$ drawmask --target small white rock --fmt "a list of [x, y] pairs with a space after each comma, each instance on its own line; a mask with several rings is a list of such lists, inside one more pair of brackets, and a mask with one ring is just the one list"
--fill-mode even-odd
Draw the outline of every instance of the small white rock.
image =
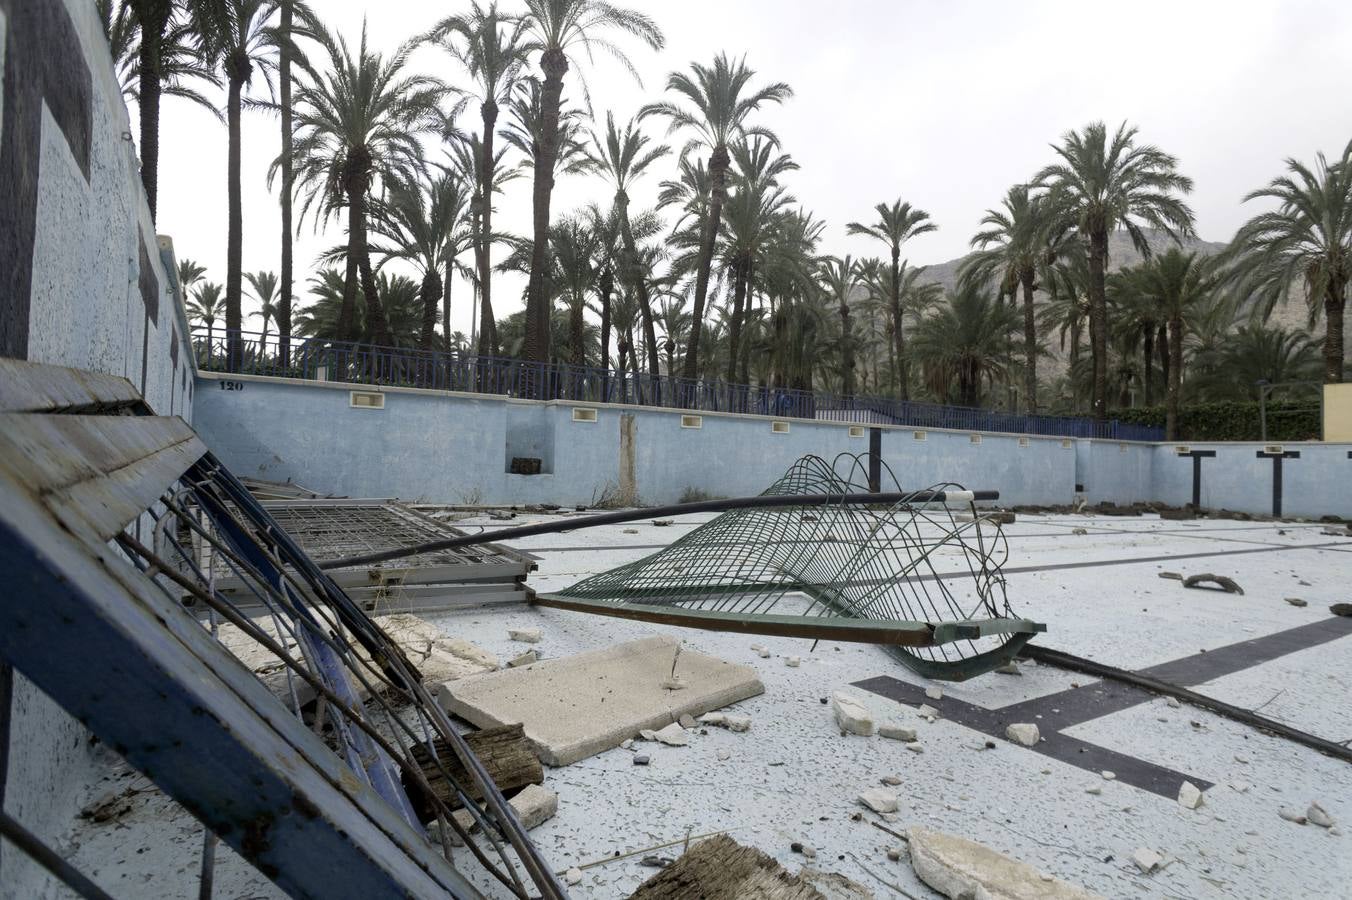
[[1241, 782], [1234, 782], [1230, 783], [1230, 787], [1237, 792], [1242, 793], [1247, 793], [1251, 787], [1248, 783], [1240, 781]]
[[834, 692], [832, 696], [832, 708], [837, 725], [846, 732], [870, 737], [875, 732], [875, 723], [872, 714], [864, 704], [852, 696], [841, 692]]
[[1108, 770], [1104, 770], [1100, 773], [1103, 779], [1109, 781], [1115, 780], [1116, 776], [1114, 772]]
[[510, 660], [505, 664], [509, 667], [517, 667], [531, 664], [539, 660], [539, 654], [537, 650], [532, 649]]
[[893, 786], [898, 786], [902, 784], [902, 779], [893, 775], [889, 775], [881, 778], [881, 782], [886, 785]]
[[731, 756], [731, 752], [726, 749], [719, 749], [716, 754], [718, 761], [727, 761]]
[[746, 732], [751, 728], [752, 721], [750, 716], [733, 714], [727, 714], [724, 718], [724, 724], [731, 732]]
[[696, 721], [694, 717], [687, 713], [680, 716], [678, 721], [682, 728], [688, 730], [696, 727]]
[[509, 629], [509, 638], [514, 641], [530, 643], [539, 643], [542, 639], [542, 630], [538, 628], [526, 628], [524, 629]]
[[1026, 747], [1034, 747], [1040, 739], [1040, 733], [1037, 725], [1030, 723], [1016, 723], [1008, 726], [1006, 730], [1006, 736], [1010, 741]]
[[939, 710], [927, 704], [923, 704], [919, 708], [917, 712], [921, 716], [932, 721], [933, 720], [941, 717]]
[[761, 658], [768, 658], [772, 655], [768, 649], [761, 648], [758, 652], [758, 656]]
[[879, 813], [892, 813], [898, 811], [898, 801], [897, 796], [894, 792], [885, 790], [881, 788], [870, 788], [859, 795], [858, 801], [873, 811]]
[[799, 667], [801, 664], [801, 659], [797, 656], [790, 656], [785, 659], [785, 663], [787, 667]]
[[1180, 708], [1181, 704], [1177, 698], [1171, 696], [1166, 698], [1166, 703], [1168, 707], [1178, 709], [1176, 708]]
[[915, 729], [903, 726], [893, 723], [883, 723], [878, 728], [877, 732], [881, 737], [909, 742], [914, 742], [917, 738]]
[[679, 723], [672, 723], [657, 731], [652, 733], [652, 739], [670, 746], [685, 746], [689, 744], [689, 736]]
[[1311, 803], [1305, 814], [1308, 821], [1312, 824], [1325, 828], [1331, 828], [1336, 824], [1335, 820], [1331, 817], [1317, 801]]
[[622, 741], [620, 745], [621, 749], [627, 750], [631, 749], [634, 743], [633, 738]]
[[920, 743], [916, 742], [906, 744], [906, 749], [912, 752], [919, 753], [924, 753], [924, 748]]
[[765, 652], [766, 648], [762, 645], [756, 644], [752, 644], [749, 649], [758, 654]]
[[565, 880], [567, 884], [571, 886], [579, 884], [583, 878], [583, 873], [578, 867], [572, 867], [567, 870], [565, 874]]
[[1132, 861], [1142, 873], [1148, 874], [1158, 869], [1163, 861], [1162, 855], [1151, 849], [1142, 847], [1137, 849], [1132, 856]]
[[1096, 785], [1090, 787], [1085, 790], [1086, 793], [1093, 795], [1102, 795], [1102, 788]]
[[1179, 804], [1186, 809], [1196, 809], [1203, 805], [1203, 796], [1201, 790], [1189, 781], [1185, 781], [1180, 787], [1177, 798]]
[[696, 720], [700, 724], [723, 727], [726, 723], [726, 717], [724, 713], [711, 712], [702, 715]]
[[1015, 676], [1022, 676], [1023, 673], [1018, 665], [1014, 661], [994, 669], [996, 673]]
[[933, 686], [926, 688], [925, 693], [927, 697], [934, 700], [938, 700], [942, 699], [943, 695], [942, 689], [936, 686]]
[[1279, 816], [1283, 819], [1304, 826], [1307, 822], [1307, 817], [1303, 815], [1297, 810], [1290, 808], [1283, 808], [1279, 810]]

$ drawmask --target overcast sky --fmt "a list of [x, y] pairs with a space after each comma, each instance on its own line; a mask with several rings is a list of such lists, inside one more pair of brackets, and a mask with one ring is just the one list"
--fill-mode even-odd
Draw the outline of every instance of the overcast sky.
[[[643, 79], [642, 87], [610, 58], [578, 59], [567, 77], [565, 96], [581, 101], [577, 68], [584, 69], [597, 117], [613, 109], [621, 122], [662, 91], [667, 72], [725, 51], [746, 57], [759, 82], [787, 80], [796, 96], [759, 116], [802, 168], [785, 179], [796, 199], [828, 224], [821, 250], [832, 254], [877, 255], [882, 248], [844, 233], [847, 221], [871, 218], [872, 205], [899, 197], [930, 212], [940, 231], [915, 240], [906, 251], [913, 263], [938, 263], [963, 254], [984, 210], [998, 203], [1008, 185], [1026, 179], [1052, 157], [1049, 142], [1095, 119], [1135, 122], [1143, 138], [1176, 155], [1197, 186], [1191, 198], [1201, 238], [1226, 241], [1256, 204], [1241, 205], [1243, 195], [1277, 175], [1288, 155], [1312, 162], [1317, 150], [1336, 156], [1352, 136], [1352, 2], [1201, 0], [930, 2], [878, 0], [629, 0], [655, 18], [667, 40], [660, 53], [622, 39]], [[226, 131], [209, 114], [179, 99], [165, 98], [161, 121], [159, 232], [173, 236], [178, 254], [206, 265], [211, 279], [223, 282], [226, 235]], [[279, 270], [280, 213], [264, 177], [281, 139], [276, 118], [247, 112], [243, 128], [244, 268]], [[365, 18], [372, 46], [388, 50], [461, 6], [452, 0], [310, 0], [330, 26], [355, 42]], [[605, 182], [594, 176], [564, 176], [554, 190], [555, 216], [611, 196]], [[308, 222], [296, 246], [296, 292], [302, 305], [315, 254], [344, 238], [338, 227], [315, 236]], [[530, 179], [508, 184], [494, 225], [524, 234], [530, 229]], [[456, 83], [464, 78], [447, 55], [429, 49], [416, 58], [419, 68]], [[499, 317], [520, 308], [521, 279], [495, 280], [495, 311]], [[454, 288], [453, 328], [469, 333], [469, 287], [461, 281]], [[650, 205], [668, 168], [662, 165], [633, 192], [635, 204]], [[477, 109], [465, 126], [477, 128]]]

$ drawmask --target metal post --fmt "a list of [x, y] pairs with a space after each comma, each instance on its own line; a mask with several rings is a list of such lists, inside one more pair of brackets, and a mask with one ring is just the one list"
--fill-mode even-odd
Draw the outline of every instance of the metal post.
[[869, 491], [876, 494], [881, 492], [881, 440], [882, 436], [881, 429], [875, 426], [870, 428], [869, 469]]

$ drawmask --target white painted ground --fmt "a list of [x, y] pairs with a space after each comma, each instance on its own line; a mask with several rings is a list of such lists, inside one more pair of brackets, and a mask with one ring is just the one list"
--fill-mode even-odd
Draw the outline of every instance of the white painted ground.
[[[617, 749], [546, 774], [546, 786], [560, 794], [559, 814], [531, 834], [558, 871], [692, 835], [725, 829], [796, 871], [805, 860], [789, 848], [797, 840], [817, 849], [816, 867], [852, 878], [882, 897], [899, 896], [887, 881], [918, 897], [935, 896], [915, 878], [907, 861], [890, 862], [885, 851], [900, 842], [863, 821], [851, 821], [857, 794], [888, 774], [901, 777], [901, 809], [889, 829], [923, 824], [980, 841], [1049, 873], [1111, 897], [1352, 897], [1352, 837], [1280, 820], [1277, 810], [1318, 801], [1346, 828], [1352, 827], [1352, 767], [1197, 709], [1170, 709], [1161, 699], [1072, 728], [1074, 736], [1217, 782], [1198, 811], [999, 741], [996, 751], [981, 749], [986, 737], [945, 719], [931, 724], [877, 695], [854, 691], [876, 713], [920, 728], [922, 755], [880, 737], [841, 737], [820, 697], [877, 674], [921, 681], [876, 647], [764, 638], [681, 630], [532, 607], [434, 616], [439, 626], [506, 658], [526, 647], [508, 640], [509, 627], [540, 626], [544, 655], [563, 655], [661, 631], [678, 634], [693, 648], [759, 669], [767, 692], [734, 708], [754, 718], [750, 733], [696, 732], [687, 748], [639, 743], [653, 765], [634, 767], [631, 751]], [[1017, 612], [1050, 625], [1038, 642], [1126, 668], [1141, 668], [1327, 617], [1328, 603], [1352, 601], [1352, 541], [1321, 536], [1319, 526], [1246, 522], [1163, 522], [1152, 517], [1022, 516], [1010, 527], [1010, 568], [1165, 559], [1009, 574], [1009, 594]], [[113, 825], [79, 824], [70, 836], [74, 862], [119, 896], [195, 897], [201, 827], [157, 797]], [[1203, 685], [1200, 690], [1336, 741], [1352, 739], [1352, 638], [1345, 638]], [[532, 538], [513, 545], [541, 556], [532, 585], [545, 592], [653, 551], [607, 548], [668, 543], [708, 516], [693, 516], [662, 529], [646, 523]], [[994, 674], [942, 689], [949, 696], [992, 708], [1065, 689], [1090, 679], [1044, 667], [1027, 667], [1021, 679]], [[652, 873], [634, 857], [588, 868], [575, 897], [624, 897]], [[217, 897], [273, 897], [277, 892], [222, 847]], [[1229, 574], [1247, 590], [1244, 597], [1186, 589], [1157, 575], [1164, 571]], [[1129, 862], [1138, 846], [1163, 852], [1167, 867], [1146, 877]], [[1305, 549], [1188, 559], [1178, 557], [1275, 546]], [[509, 523], [469, 520], [460, 525], [517, 526], [542, 517], [523, 516]], [[763, 643], [774, 655], [762, 660], [748, 647]], [[1303, 610], [1282, 601], [1295, 595], [1309, 601]], [[790, 654], [804, 658], [800, 669], [784, 666]], [[652, 852], [674, 857], [678, 847]]]

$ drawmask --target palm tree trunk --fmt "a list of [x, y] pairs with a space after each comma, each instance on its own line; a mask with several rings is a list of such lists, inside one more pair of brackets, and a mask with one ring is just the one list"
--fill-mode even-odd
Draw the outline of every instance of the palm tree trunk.
[[642, 272], [639, 258], [627, 210], [629, 197], [621, 191], [616, 193], [615, 204], [619, 212], [621, 235], [625, 259], [624, 265], [627, 277], [639, 301], [649, 374], [655, 378], [660, 376], [660, 366], [650, 294]]
[[1158, 329], [1157, 341], [1158, 347], [1158, 355], [1161, 362], [1162, 376], [1166, 391], [1170, 380], [1171, 364], [1171, 351], [1167, 323], [1161, 323]]
[[241, 140], [240, 127], [242, 79], [232, 73], [229, 79], [227, 116], [228, 126], [228, 216], [226, 294], [227, 357], [229, 371], [236, 371], [242, 361], [243, 342], [242, 333], [242, 199], [241, 176]]
[[361, 218], [361, 212], [353, 202], [349, 201], [348, 212], [348, 238], [345, 256], [345, 274], [343, 296], [337, 323], [337, 337], [340, 342], [351, 342], [357, 339], [355, 320], [356, 293], [358, 289], [358, 266], [357, 237], [359, 229], [358, 224]]
[[906, 357], [904, 328], [900, 297], [899, 246], [893, 246], [891, 251], [892, 303], [895, 329], [894, 333], [899, 383], [899, 397], [903, 400], [909, 400], [909, 373]]
[[732, 315], [729, 325], [729, 358], [727, 370], [727, 382], [735, 383], [742, 330], [741, 326], [747, 290], [746, 267], [743, 261], [738, 259], [733, 266], [734, 290]]
[[1025, 402], [1028, 415], [1036, 415], [1038, 411], [1037, 386], [1037, 366], [1038, 346], [1036, 326], [1034, 298], [1034, 282], [1035, 272], [1026, 270], [1022, 276], [1024, 337], [1026, 361], [1025, 384]]
[[849, 396], [855, 394], [855, 380], [854, 376], [855, 360], [850, 314], [847, 295], [840, 304], [839, 312], [841, 317], [842, 337], [842, 395]]
[[446, 260], [446, 270], [442, 288], [442, 310], [443, 338], [442, 343], [444, 352], [448, 353], [452, 352], [451, 333], [451, 313], [452, 283], [454, 271], [454, 255]]
[[689, 342], [683, 368], [683, 378], [694, 380], [698, 374], [698, 354], [715, 244], [721, 218], [721, 211], [726, 193], [726, 175], [730, 160], [728, 148], [720, 143], [711, 153], [709, 168], [711, 192], [706, 221], [702, 225], [694, 305], [692, 312]]
[[1143, 355], [1144, 405], [1148, 407], [1153, 406], [1154, 390], [1154, 383], [1152, 369], [1154, 354], [1154, 338], [1155, 328], [1152, 322], [1144, 329], [1143, 340]]
[[610, 365], [609, 347], [612, 326], [611, 309], [611, 296], [613, 288], [613, 271], [608, 264], [601, 273], [598, 287], [600, 295], [601, 307], [601, 369], [609, 370]]
[[476, 230], [476, 262], [478, 270], [480, 309], [483, 319], [481, 323], [479, 355], [496, 356], [497, 352], [495, 328], [482, 323], [492, 321], [491, 276], [493, 169], [493, 141], [498, 108], [496, 102], [491, 98], [481, 104], [481, 115], [483, 126], [479, 181], [479, 214], [477, 218], [478, 226]]
[[423, 307], [419, 345], [421, 350], [432, 350], [438, 303], [442, 294], [442, 285], [438, 269], [433, 265], [428, 268], [423, 279], [420, 292]]
[[584, 305], [582, 297], [576, 297], [570, 305], [570, 326], [571, 364], [578, 367], [586, 367], [586, 358], [584, 344]]
[[1093, 414], [1097, 421], [1107, 421], [1107, 327], [1106, 287], [1107, 235], [1104, 229], [1096, 229], [1090, 234], [1089, 263], [1090, 336], [1093, 367]]
[[281, 366], [289, 367], [289, 340], [291, 331], [293, 266], [292, 224], [293, 210], [293, 163], [291, 152], [293, 129], [292, 89], [290, 44], [292, 29], [292, 0], [280, 0], [280, 26], [282, 43], [279, 53], [279, 80], [282, 152], [281, 167], [281, 260], [280, 295], [277, 319], [279, 333]]
[[1170, 361], [1166, 399], [1166, 441], [1178, 440], [1178, 421], [1180, 404], [1182, 361], [1182, 338], [1183, 324], [1181, 318], [1172, 315], [1168, 321]]
[[1344, 316], [1345, 302], [1343, 298], [1347, 282], [1341, 279], [1333, 279], [1328, 286], [1324, 302], [1326, 325], [1326, 332], [1323, 350], [1325, 366], [1325, 375], [1324, 379], [1326, 383], [1341, 383], [1344, 378]]
[[371, 344], [387, 348], [392, 342], [388, 327], [388, 322], [377, 288], [370, 261], [365, 215], [366, 207], [366, 189], [369, 183], [369, 175], [363, 173], [354, 179], [355, 184], [350, 184], [348, 189], [349, 207], [349, 270], [354, 256], [359, 275], [361, 287], [366, 307], [366, 324]]
[[527, 361], [545, 363], [549, 352], [550, 300], [546, 293], [545, 275], [551, 198], [559, 146], [558, 131], [563, 77], [568, 68], [568, 59], [561, 48], [551, 46], [541, 54], [541, 67], [545, 75], [541, 93], [541, 128], [540, 143], [534, 167], [533, 206], [533, 238], [531, 264], [527, 294], [523, 356]]
[[132, 0], [132, 6], [140, 26], [141, 40], [139, 50], [139, 94], [138, 98], [141, 165], [141, 178], [152, 221], [157, 216], [157, 187], [159, 144], [158, 135], [161, 92], [161, 61], [163, 37], [173, 8], [172, 0]]

